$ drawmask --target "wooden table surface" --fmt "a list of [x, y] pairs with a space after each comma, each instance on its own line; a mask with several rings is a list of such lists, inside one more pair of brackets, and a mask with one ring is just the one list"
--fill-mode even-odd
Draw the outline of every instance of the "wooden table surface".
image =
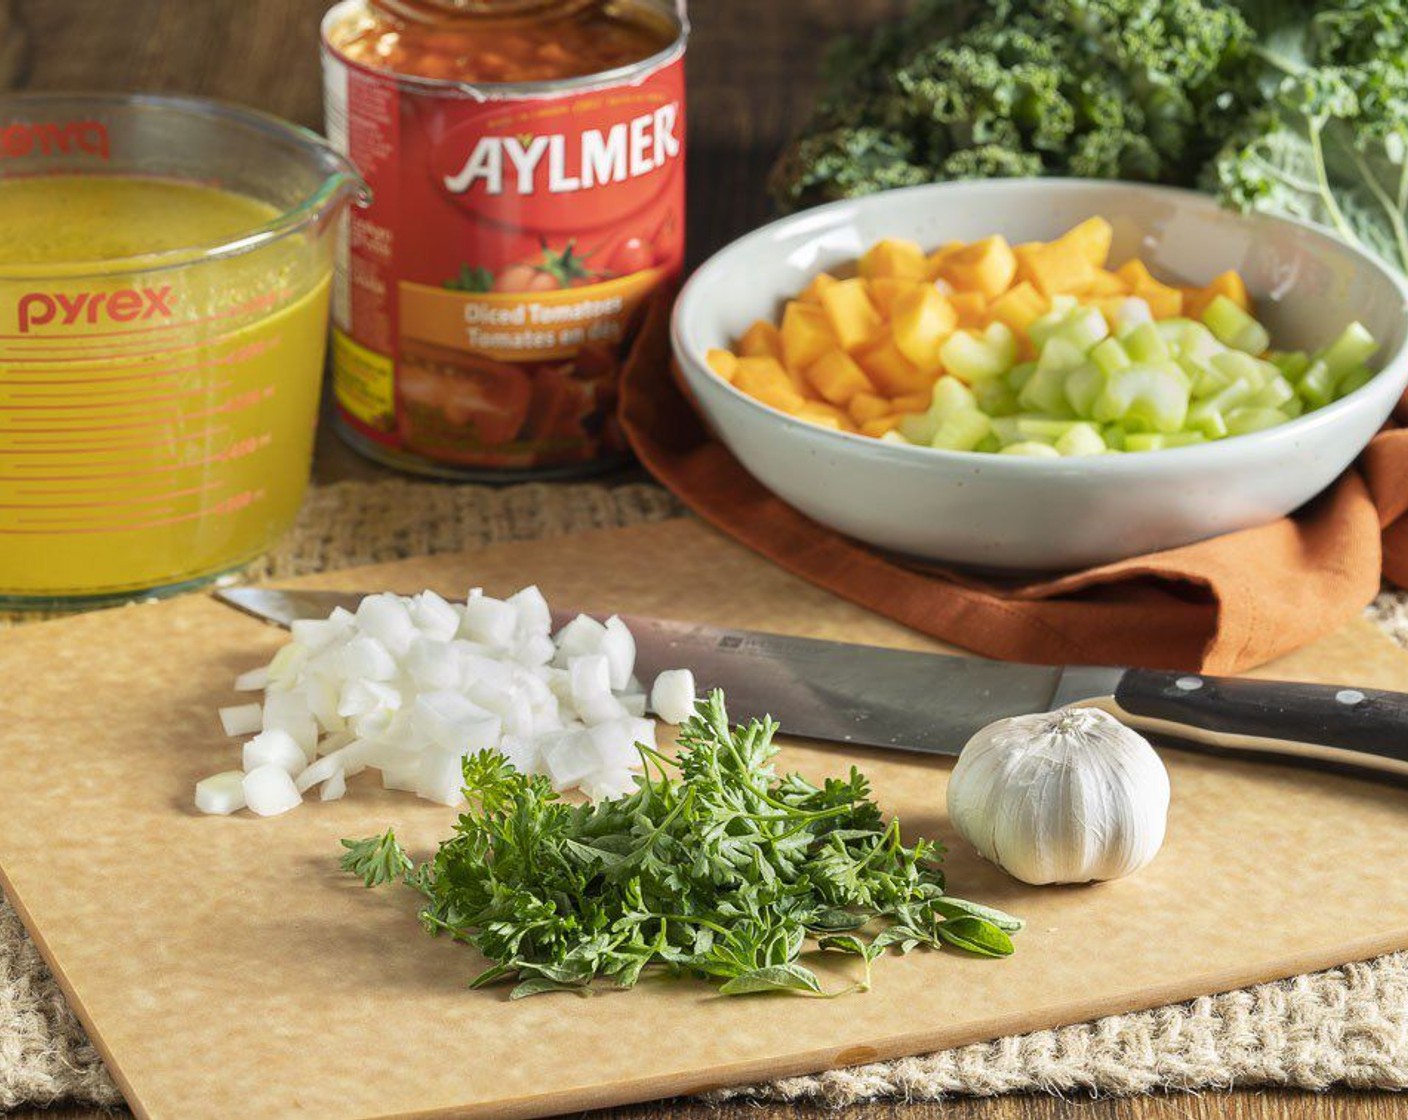
[[[9, 86], [38, 90], [110, 89], [183, 92], [247, 103], [316, 129], [322, 120], [316, 25], [330, 0], [0, 0], [0, 90]], [[838, 32], [866, 26], [899, 10], [902, 0], [695, 0], [689, 71], [689, 232], [691, 260], [697, 261], [733, 237], [767, 219], [771, 210], [761, 185], [778, 147], [806, 111], [822, 42]], [[1401, 1115], [1406, 1102], [1392, 1094], [1339, 1092], [1320, 1096], [1293, 1092], [1243, 1090], [1234, 1092], [1105, 1100], [1011, 1097], [974, 1101], [873, 1104], [836, 1112], [803, 1105], [711, 1107], [685, 1102], [645, 1105], [598, 1115], [633, 1120], [667, 1114], [695, 1120], [741, 1120], [762, 1115], [771, 1120], [825, 1116], [845, 1120], [928, 1120], [941, 1114], [953, 1120], [1085, 1120], [1151, 1120], [1155, 1117], [1290, 1118], [1321, 1115], [1346, 1120], [1378, 1120]], [[390, 473], [356, 457], [323, 426], [315, 473], [320, 480], [390, 477]], [[93, 1120], [108, 1113], [83, 1108], [12, 1114], [19, 1120]], [[28, 50], [20, 49], [23, 32], [28, 31]]]

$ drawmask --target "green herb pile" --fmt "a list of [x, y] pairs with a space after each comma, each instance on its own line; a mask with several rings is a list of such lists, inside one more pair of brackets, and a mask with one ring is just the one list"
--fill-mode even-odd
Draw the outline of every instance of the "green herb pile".
[[813, 118], [774, 169], [773, 192], [785, 209], [907, 185], [984, 176], [1065, 175], [1143, 180], [1204, 187], [1237, 207], [1312, 218], [1408, 270], [1408, 0], [1326, 0], [1318, 5], [1275, 0], [916, 0], [906, 18], [878, 30], [868, 42], [842, 41], [830, 53], [824, 91]]
[[544, 776], [524, 777], [493, 751], [469, 757], [463, 766], [469, 808], [432, 860], [416, 866], [392, 834], [346, 842], [342, 865], [370, 886], [402, 880], [425, 896], [421, 916], [425, 929], [469, 943], [494, 962], [472, 985], [514, 980], [513, 999], [562, 989], [585, 993], [598, 976], [632, 988], [648, 967], [714, 979], [724, 995], [783, 990], [809, 996], [830, 995], [801, 958], [805, 947], [856, 955], [864, 978], [844, 991], [869, 988], [871, 964], [891, 945], [900, 951], [948, 945], [986, 956], [1008, 956], [1021, 922], [996, 910], [947, 896], [937, 861], [944, 849], [923, 839], [904, 846], [897, 821], [885, 822], [860, 772], [816, 786], [795, 774], [775, 775], [772, 721], [730, 729], [722, 693], [714, 692], [681, 730], [674, 764], [641, 745], [646, 771], [633, 795], [581, 807], [560, 801]]

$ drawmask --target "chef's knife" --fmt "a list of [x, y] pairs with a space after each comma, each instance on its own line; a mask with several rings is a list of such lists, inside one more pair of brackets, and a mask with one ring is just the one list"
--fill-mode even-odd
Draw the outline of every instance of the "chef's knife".
[[[770, 714], [790, 735], [856, 745], [956, 755], [975, 731], [996, 719], [1077, 704], [1100, 706], [1138, 729], [1218, 749], [1265, 753], [1379, 770], [1408, 778], [1408, 693], [1141, 669], [1043, 666], [884, 648], [622, 615], [637, 640], [637, 676], [647, 683], [664, 668], [691, 668], [701, 688], [725, 690], [731, 717], [739, 721]], [[364, 594], [243, 587], [216, 591], [216, 599], [258, 618], [286, 627], [300, 619], [325, 618], [337, 606], [354, 611]], [[572, 615], [554, 611], [554, 625], [564, 624]]]

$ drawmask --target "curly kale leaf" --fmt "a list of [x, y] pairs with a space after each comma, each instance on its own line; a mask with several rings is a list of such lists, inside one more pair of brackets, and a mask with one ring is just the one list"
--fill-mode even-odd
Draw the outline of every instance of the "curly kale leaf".
[[1250, 29], [1235, 8], [1218, 0], [1005, 0], [982, 4], [943, 0], [920, 0], [906, 18], [878, 30], [869, 42], [843, 44], [828, 61], [827, 85], [813, 118], [776, 166], [771, 187], [784, 209], [935, 180], [998, 175], [1068, 174], [1187, 182], [1241, 121], [1256, 92]]

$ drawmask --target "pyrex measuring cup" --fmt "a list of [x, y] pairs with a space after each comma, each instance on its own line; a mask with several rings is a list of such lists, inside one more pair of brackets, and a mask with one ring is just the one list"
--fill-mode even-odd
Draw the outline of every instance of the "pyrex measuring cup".
[[106, 260], [17, 264], [0, 256], [0, 606], [69, 605], [179, 589], [238, 566], [265, 551], [293, 519], [307, 485], [324, 356], [331, 272], [339, 217], [362, 183], [350, 165], [312, 134], [259, 112], [195, 99], [118, 95], [0, 95], [0, 188], [14, 176], [140, 177], [213, 187], [255, 200], [272, 219], [219, 241]]

